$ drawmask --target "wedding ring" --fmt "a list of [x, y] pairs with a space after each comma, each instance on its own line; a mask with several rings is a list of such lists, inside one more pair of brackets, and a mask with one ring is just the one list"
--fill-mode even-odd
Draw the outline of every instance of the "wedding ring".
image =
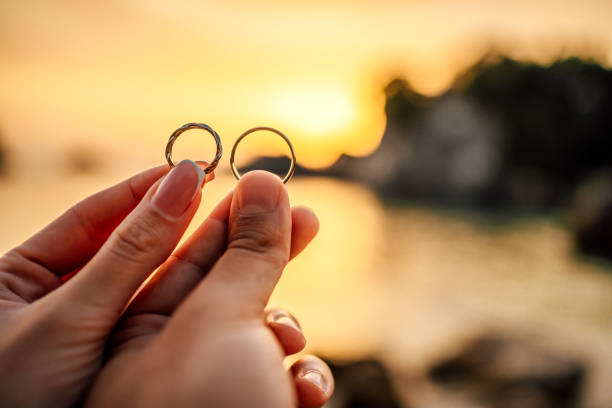
[[188, 123], [174, 131], [170, 137], [167, 144], [165, 153], [166, 159], [171, 168], [175, 166], [172, 160], [172, 151], [173, 145], [177, 138], [184, 132], [191, 129], [203, 129], [212, 135], [216, 144], [216, 154], [214, 158], [204, 170], [206, 174], [211, 173], [217, 166], [222, 156], [222, 146], [220, 138], [217, 132], [207, 125], [202, 123]]
[[290, 167], [287, 173], [283, 179], [283, 183], [287, 183], [291, 178], [295, 172], [296, 160], [294, 149], [288, 137], [284, 134], [278, 130], [270, 127], [256, 127], [246, 131], [242, 134], [238, 138], [233, 146], [230, 158], [230, 163], [233, 174], [237, 180], [240, 180], [241, 175], [235, 163], [235, 155], [237, 148], [238, 144], [248, 135], [257, 131], [269, 131], [275, 133], [284, 139], [289, 147], [291, 155], [291, 162]]

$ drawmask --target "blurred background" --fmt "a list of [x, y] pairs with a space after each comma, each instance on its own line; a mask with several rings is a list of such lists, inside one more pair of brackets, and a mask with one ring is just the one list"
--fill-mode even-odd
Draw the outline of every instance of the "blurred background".
[[[80, 199], [145, 168], [163, 163], [165, 145], [171, 132], [186, 122], [205, 122], [220, 132], [226, 152], [191, 229], [198, 225], [214, 205], [235, 183], [229, 171], [228, 154], [239, 133], [254, 126], [274, 126], [290, 136], [298, 157], [298, 176], [288, 184], [294, 203], [312, 206], [320, 217], [322, 231], [312, 245], [288, 267], [271, 302], [296, 314], [309, 340], [307, 350], [326, 357], [336, 373], [337, 391], [328, 407], [612, 407], [612, 95], [612, 3], [607, 0], [452, 0], [202, 1], [190, 0], [74, 1], [0, 0], [0, 249], [2, 253], [21, 242]], [[263, 168], [282, 174], [287, 167], [286, 146], [274, 134], [256, 133], [242, 143], [236, 158], [244, 169]], [[175, 146], [175, 158], [210, 159], [215, 153], [211, 137], [196, 130], [184, 134]]]

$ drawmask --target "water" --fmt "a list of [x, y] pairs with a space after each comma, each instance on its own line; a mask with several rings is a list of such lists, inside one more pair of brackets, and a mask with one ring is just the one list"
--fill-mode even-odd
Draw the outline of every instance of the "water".
[[[379, 357], [398, 375], [417, 372], [483, 331], [493, 330], [523, 336], [550, 349], [587, 360], [590, 366], [586, 393], [591, 404], [598, 404], [612, 398], [612, 304], [612, 274], [603, 267], [574, 257], [571, 235], [552, 218], [531, 218], [500, 225], [476, 222], [465, 217], [418, 207], [387, 206], [367, 189], [355, 184], [324, 178], [297, 179], [288, 184], [293, 203], [310, 205], [320, 217], [321, 231], [311, 246], [288, 266], [270, 303], [284, 307], [298, 317], [309, 340], [307, 351], [338, 358]], [[32, 175], [0, 179], [0, 250], [5, 251], [25, 239], [79, 199], [117, 181], [130, 172], [120, 169], [111, 174], [81, 175]], [[236, 183], [232, 178], [221, 176], [205, 187], [205, 201], [189, 229], [194, 230], [216, 202]]]

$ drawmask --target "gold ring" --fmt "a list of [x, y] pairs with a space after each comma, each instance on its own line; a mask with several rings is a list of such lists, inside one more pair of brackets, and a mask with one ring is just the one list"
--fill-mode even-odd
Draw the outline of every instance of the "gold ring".
[[188, 123], [174, 131], [170, 137], [167, 144], [165, 153], [166, 159], [171, 168], [175, 166], [172, 160], [172, 152], [173, 144], [180, 135], [187, 130], [198, 128], [209, 132], [214, 138], [216, 145], [216, 154], [213, 160], [204, 170], [205, 174], [211, 173], [217, 166], [222, 156], [222, 146], [220, 138], [217, 132], [207, 125], [202, 123]]
[[233, 146], [230, 158], [231, 167], [233, 174], [237, 180], [240, 180], [241, 176], [235, 164], [235, 155], [238, 144], [248, 135], [254, 132], [259, 131], [269, 131], [275, 133], [283, 138], [289, 147], [291, 155], [291, 162], [289, 170], [283, 179], [283, 183], [287, 183], [291, 178], [295, 172], [296, 160], [294, 149], [290, 141], [287, 136], [278, 130], [270, 127], [256, 127], [246, 131], [242, 134], [238, 138]]

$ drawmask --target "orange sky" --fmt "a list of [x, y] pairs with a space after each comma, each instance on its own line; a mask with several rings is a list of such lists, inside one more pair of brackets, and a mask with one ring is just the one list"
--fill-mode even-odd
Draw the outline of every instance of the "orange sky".
[[[519, 57], [546, 61], [561, 53], [571, 54], [591, 48], [611, 62], [612, 56], [612, 2], [568, 0], [547, 1], [441, 1], [256, 1], [248, 0], [216, 2], [189, 0], [170, 1], [150, 0], [93, 2], [68, 0], [54, 2], [25, 0], [0, 3], [0, 129], [14, 150], [28, 155], [32, 161], [43, 160], [29, 146], [38, 146], [45, 156], [77, 144], [125, 160], [138, 148], [140, 165], [159, 162], [167, 136], [177, 127], [189, 121], [207, 122], [219, 131], [229, 151], [234, 138], [251, 126], [264, 125], [279, 127], [293, 140], [300, 163], [309, 166], [327, 166], [342, 153], [366, 154], [377, 146], [385, 126], [382, 86], [395, 75], [405, 75], [418, 90], [431, 95], [445, 90], [456, 74], [493, 45]], [[283, 151], [282, 142], [272, 143], [270, 137], [249, 143], [252, 152], [277, 154]], [[25, 151], [23, 140], [31, 142]]]

